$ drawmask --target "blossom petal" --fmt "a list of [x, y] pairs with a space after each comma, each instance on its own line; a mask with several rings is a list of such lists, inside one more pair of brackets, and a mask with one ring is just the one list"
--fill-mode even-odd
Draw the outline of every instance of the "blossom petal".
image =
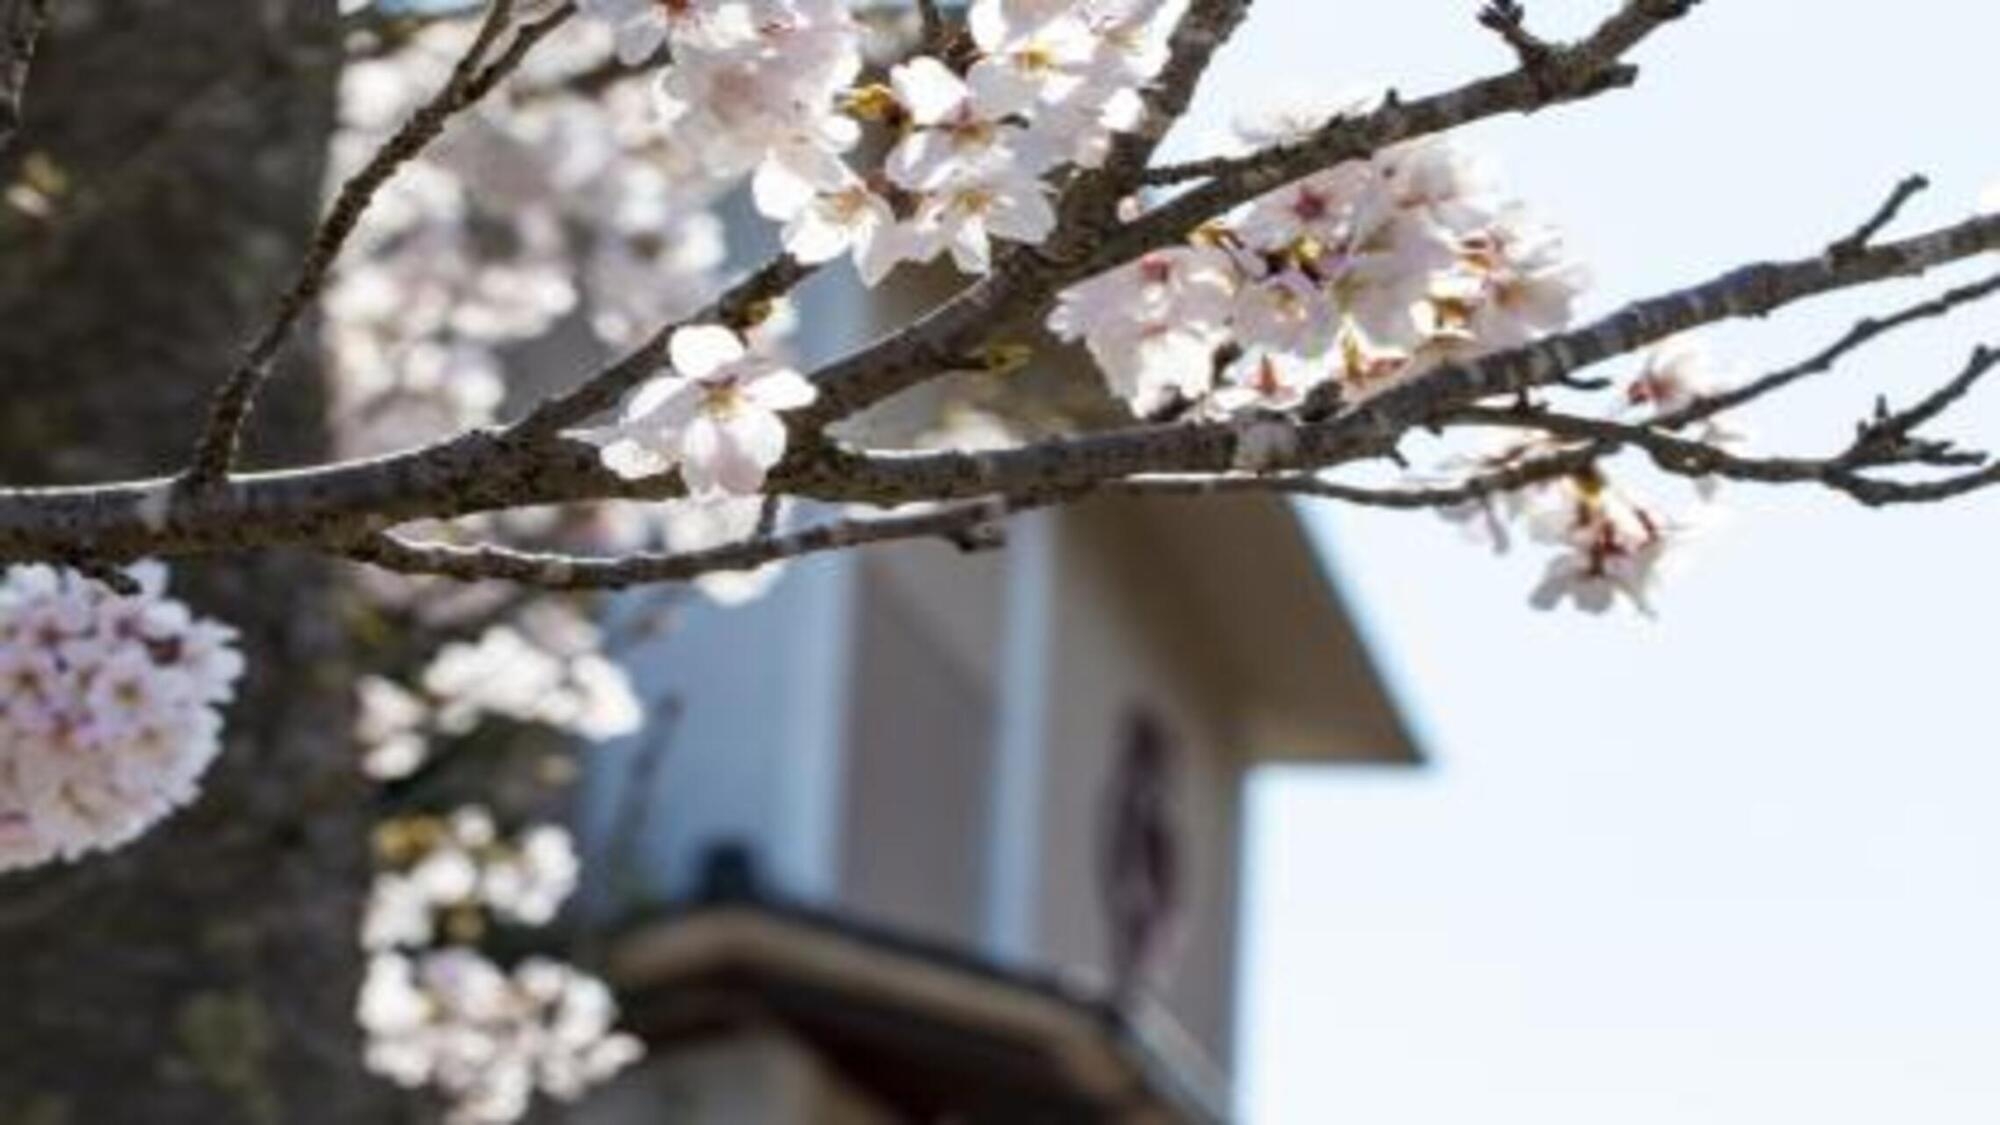
[[816, 195], [815, 185], [781, 160], [768, 157], [758, 165], [752, 180], [752, 194], [758, 212], [769, 219], [788, 221], [810, 207]]
[[779, 367], [765, 373], [744, 387], [744, 394], [758, 404], [772, 411], [783, 411], [808, 405], [818, 397], [817, 386], [795, 370]]
[[921, 56], [894, 68], [891, 73], [891, 83], [898, 100], [909, 113], [913, 122], [920, 126], [936, 125], [944, 120], [968, 99], [970, 93], [963, 81], [939, 60], [929, 56]]
[[677, 372], [694, 379], [703, 379], [741, 359], [745, 353], [743, 342], [733, 331], [718, 325], [699, 325], [679, 329], [671, 338], [669, 348], [672, 365]]
[[766, 410], [745, 409], [725, 421], [706, 414], [692, 423], [684, 435], [682, 477], [695, 498], [707, 498], [722, 495], [752, 496], [762, 488], [766, 470], [782, 457], [787, 433], [778, 418]]

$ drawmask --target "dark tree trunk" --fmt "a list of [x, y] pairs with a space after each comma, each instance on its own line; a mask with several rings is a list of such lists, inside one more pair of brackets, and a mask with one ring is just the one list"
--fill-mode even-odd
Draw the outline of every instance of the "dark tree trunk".
[[[328, 567], [310, 558], [276, 555], [178, 567], [175, 582], [185, 597], [242, 629], [250, 670], [228, 725], [227, 746], [199, 802], [125, 850], [57, 870], [0, 877], [0, 1125], [361, 1122], [385, 1120], [381, 1087], [361, 1073], [351, 1011], [358, 966], [354, 918], [365, 875], [366, 806], [347, 736], [348, 675]], [[320, 197], [339, 61], [335, 0], [58, 0], [27, 93], [26, 126], [0, 167], [0, 294], [0, 481], [69, 481], [176, 470], [194, 439], [206, 394], [256, 327], [298, 259]], [[253, 446], [263, 461], [314, 458], [327, 450], [323, 405], [308, 347], [299, 347], [267, 397]]]

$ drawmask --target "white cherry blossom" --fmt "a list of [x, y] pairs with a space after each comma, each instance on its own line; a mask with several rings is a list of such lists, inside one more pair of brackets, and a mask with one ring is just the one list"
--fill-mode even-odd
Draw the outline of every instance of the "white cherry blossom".
[[671, 40], [718, 50], [755, 39], [756, 31], [749, 5], [735, 0], [578, 0], [578, 6], [585, 14], [609, 24], [614, 32], [617, 57], [628, 67], [648, 63]]
[[618, 665], [595, 650], [594, 629], [568, 652], [550, 648], [513, 625], [494, 625], [472, 642], [457, 642], [444, 646], [420, 675], [421, 687], [434, 707], [430, 722], [439, 732], [461, 734], [468, 731], [488, 715], [499, 715], [519, 722], [538, 723], [600, 741], [633, 732], [643, 717], [628, 677]]
[[1044, 183], [1009, 167], [995, 166], [978, 173], [968, 173], [953, 180], [949, 186], [924, 196], [906, 232], [909, 259], [928, 262], [947, 250], [960, 271], [985, 274], [991, 267], [991, 241], [995, 238], [1030, 244], [1041, 242], [1054, 228], [1056, 216]]
[[880, 283], [908, 253], [908, 236], [887, 201], [870, 189], [860, 178], [851, 176], [831, 191], [817, 192], [799, 204], [789, 217], [781, 237], [786, 250], [803, 263], [813, 264], [851, 253], [860, 280], [870, 288]]
[[527, 1115], [536, 1093], [569, 1102], [642, 1057], [644, 1047], [634, 1037], [614, 1031], [617, 1009], [610, 990], [602, 982], [562, 962], [533, 956], [508, 971], [470, 948], [449, 948], [420, 954], [380, 953], [370, 959], [357, 1006], [357, 1017], [367, 1037], [364, 1059], [369, 1069], [407, 1087], [430, 1087], [446, 1099], [448, 1125], [506, 1125]]
[[986, 178], [1002, 173], [1024, 180], [1044, 170], [1037, 153], [1026, 145], [1027, 129], [1005, 120], [1018, 108], [995, 100], [995, 94], [969, 85], [940, 60], [923, 55], [893, 69], [890, 81], [914, 128], [889, 154], [885, 166], [889, 178], [904, 189], [928, 192], [974, 178]]
[[633, 398], [619, 423], [597, 434], [606, 466], [626, 476], [645, 476], [678, 467], [691, 495], [699, 498], [753, 495], [761, 491], [767, 471], [782, 458], [788, 439], [780, 413], [811, 404], [818, 390], [795, 370], [747, 350], [741, 338], [725, 327], [706, 325], [679, 329], [669, 341], [672, 372], [644, 386]]

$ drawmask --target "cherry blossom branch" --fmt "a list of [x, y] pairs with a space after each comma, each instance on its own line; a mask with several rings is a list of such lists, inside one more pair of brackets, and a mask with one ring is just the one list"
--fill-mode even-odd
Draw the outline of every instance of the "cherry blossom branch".
[[[1800, 260], [1768, 262], [1737, 268], [1704, 283], [1633, 303], [1596, 322], [1518, 347], [1447, 365], [1325, 419], [1299, 422], [1288, 435], [1288, 450], [1265, 467], [1285, 470], [1319, 467], [1385, 454], [1411, 428], [1434, 423], [1450, 410], [1489, 397], [1555, 384], [1588, 367], [1692, 329], [1730, 319], [1760, 317], [1812, 296], [1915, 273], [2000, 249], [2000, 216], [1983, 216], [1899, 242], [1879, 244], [1837, 261], [1823, 254]], [[992, 491], [1016, 493], [1149, 473], [1225, 472], [1235, 468], [1244, 426], [1234, 422], [1141, 426], [993, 451], [860, 455], [808, 476], [778, 478], [822, 498], [897, 501], [970, 495]]]
[[[1647, 424], [1634, 424], [1537, 409], [1525, 410], [1472, 406], [1453, 410], [1444, 423], [1525, 429], [1562, 438], [1591, 441], [1609, 450], [1627, 446], [1643, 451], [1663, 471], [1695, 478], [1713, 477], [1765, 484], [1809, 483], [1823, 485], [1871, 505], [1940, 499], [2000, 482], [2000, 469], [1987, 464], [1986, 454], [1957, 450], [1948, 442], [1916, 438], [1915, 431], [1959, 401], [2000, 364], [2000, 350], [1976, 348], [1962, 369], [1950, 380], [1908, 408], [1893, 412], [1880, 405], [1875, 416], [1857, 426], [1856, 436], [1844, 450], [1829, 457], [1754, 457], [1735, 454], [1709, 443], [1679, 437]], [[1865, 470], [1912, 466], [1971, 468], [1976, 470], [1921, 483], [1870, 476]]]
[[[172, 479], [65, 488], [0, 489], [0, 560], [130, 559], [284, 545], [339, 549], [400, 523], [536, 505], [618, 498], [655, 500], [683, 493], [677, 475], [626, 481], [604, 468], [593, 445], [557, 437], [533, 443], [507, 439], [502, 431], [473, 431], [436, 444], [378, 459], [230, 477], [207, 490], [180, 489]], [[1303, 471], [1386, 454], [1404, 432], [1478, 399], [1542, 385], [1683, 331], [1730, 318], [1763, 315], [1812, 296], [1925, 270], [2000, 249], [2000, 216], [1985, 216], [1896, 242], [1879, 244], [1837, 262], [1825, 256], [1747, 266], [1693, 287], [1643, 300], [1592, 324], [1521, 347], [1445, 367], [1329, 418], [1295, 424], [1286, 453], [1267, 467]], [[1076, 493], [1097, 483], [1151, 473], [1225, 473], [1234, 470], [1244, 427], [1238, 423], [1139, 426], [993, 451], [922, 453], [857, 452], [806, 441], [772, 473], [770, 490], [809, 498], [886, 504], [1001, 494], [1029, 500]]]
[[1942, 265], [2000, 249], [2000, 216], [1984, 215], [1901, 241], [1877, 244], [1841, 257], [1825, 254], [1799, 260], [1766, 262], [1741, 267], [1699, 285], [1633, 303], [1595, 323], [1471, 361], [1449, 365], [1413, 382], [1388, 390], [1340, 419], [1348, 426], [1394, 434], [1455, 405], [1550, 384], [1614, 356], [1627, 354], [1676, 334], [1726, 320], [1763, 317], [1785, 306], [1817, 295], [1897, 277], [1915, 276]]
[[[826, 424], [941, 371], [974, 363], [995, 329], [1072, 281], [1177, 238], [1213, 210], [1174, 210], [1205, 192], [1223, 208], [1287, 179], [1457, 124], [1587, 96], [1632, 78], [1622, 55], [1691, 4], [1630, 0], [1588, 36], [1497, 78], [1331, 122], [1306, 140], [1211, 166], [1208, 182], [1133, 223], [1115, 225], [1115, 202], [1141, 178], [1159, 131], [1120, 137], [1102, 169], [1078, 174], [1060, 202], [1057, 231], [1044, 247], [1003, 254], [996, 271], [909, 327], [820, 370], [818, 404], [792, 413], [790, 453], [770, 474], [767, 493], [834, 502], [1058, 503], [1097, 490], [1170, 494], [1253, 487], [1399, 508], [1458, 503], [1575, 471], [1620, 447], [1658, 449], [1667, 424], [1686, 424], [1801, 379], [1892, 328], [1946, 312], [2000, 289], [1997, 277], [1860, 325], [1821, 355], [1734, 392], [1710, 398], [1648, 430], [1650, 448], [1619, 429], [1567, 434], [1581, 446], [1448, 488], [1363, 489], [1308, 474], [1387, 454], [1410, 428], [1446, 423], [1484, 398], [1572, 380], [1580, 370], [1700, 325], [1768, 312], [1818, 294], [1914, 273], [2000, 248], [2000, 217], [1982, 217], [1902, 241], [1874, 242], [1915, 190], [1903, 188], [1855, 233], [1807, 259], [1756, 264], [1632, 305], [1597, 322], [1506, 351], [1441, 367], [1348, 409], [1244, 421], [1143, 425], [983, 452], [897, 453], [843, 448], [824, 437]], [[167, 479], [81, 488], [0, 490], [0, 558], [112, 563], [133, 558], [292, 544], [423, 566], [528, 570], [561, 558], [382, 538], [396, 524], [542, 504], [679, 497], [685, 490], [676, 473], [626, 481], [604, 467], [594, 446], [562, 433], [608, 408], [659, 369], [675, 328], [710, 321], [746, 328], [810, 269], [779, 257], [737, 283], [710, 305], [503, 429], [475, 431], [392, 457], [230, 477], [226, 448], [217, 478], [198, 490]], [[1244, 0], [1194, 0], [1172, 36], [1169, 65], [1150, 94], [1161, 127], [1184, 110], [1207, 60], [1244, 14]], [[848, 532], [833, 524], [792, 535], [758, 535], [745, 556], [707, 553], [575, 561], [592, 580], [756, 564], [754, 551], [834, 549]], [[1964, 454], [1913, 440], [1909, 432], [1957, 399], [1934, 400], [1896, 437], [1897, 414], [1876, 419], [1877, 436], [1920, 464], [1964, 466]], [[484, 92], [535, 28], [552, 29], [567, 9], [523, 29], [495, 61], [471, 60], [460, 96]], [[1251, 429], [1280, 430], [1283, 438], [1254, 464], [1267, 475], [1241, 474]], [[858, 534], [925, 534], [890, 523]], [[1921, 485], [1932, 490], [1971, 487], [1948, 479]], [[1905, 486], [1867, 479], [1867, 489]], [[331, 254], [310, 273], [323, 279]]]
[[1014, 513], [1051, 502], [1054, 498], [1026, 499], [995, 497], [907, 514], [833, 520], [787, 534], [753, 536], [739, 542], [698, 551], [590, 557], [523, 551], [499, 546], [470, 546], [417, 542], [384, 532], [345, 550], [350, 558], [402, 574], [442, 576], [463, 581], [501, 580], [558, 590], [616, 590], [638, 585], [689, 580], [709, 573], [752, 569], [773, 562], [878, 543], [940, 537], [968, 550], [990, 545], [990, 537], [981, 531]]
[[442, 86], [343, 184], [314, 236], [292, 284], [279, 299], [275, 314], [215, 393], [204, 429], [198, 439], [185, 477], [189, 485], [209, 487], [229, 473], [257, 393], [272, 372], [275, 359], [324, 288], [334, 262], [378, 194], [394, 175], [438, 138], [454, 115], [479, 101], [522, 63], [535, 45], [574, 15], [574, 7], [566, 3], [547, 15], [519, 27], [506, 47], [494, 55], [493, 48], [512, 21], [513, 0], [492, 0], [478, 31]]
[[50, 18], [52, 0], [6, 0], [0, 7], [0, 156], [4, 156], [24, 123], [24, 100], [31, 66], [39, 39]]
[[1526, 62], [1510, 72], [1469, 83], [1449, 91], [1406, 102], [1391, 90], [1380, 106], [1365, 114], [1336, 116], [1311, 135], [1294, 142], [1273, 145], [1245, 155], [1213, 158], [1152, 168], [1141, 176], [1146, 184], [1170, 184], [1198, 178], [1210, 181], [1142, 219], [1149, 239], [1153, 228], [1187, 230], [1234, 204], [1325, 167], [1369, 155], [1390, 144], [1437, 133], [1501, 114], [1531, 112], [1631, 85], [1639, 73], [1622, 58], [1661, 27], [1687, 14], [1694, 5], [1690, 0], [1629, 0], [1589, 36], [1570, 45], [1549, 45], [1540, 62]]
[[[1062, 287], [1181, 241], [1202, 223], [1286, 182], [1346, 161], [1365, 158], [1390, 145], [1494, 117], [1585, 99], [1633, 81], [1637, 71], [1619, 60], [1654, 31], [1690, 11], [1692, 0], [1629, 0], [1584, 40], [1558, 48], [1540, 69], [1522, 68], [1407, 103], [1393, 96], [1370, 113], [1335, 119], [1306, 139], [1208, 165], [1209, 181], [1130, 223], [1116, 224], [1110, 208], [1065, 202], [1063, 223], [1042, 251], [1004, 255], [990, 274], [904, 330], [825, 366], [813, 375], [821, 391], [819, 402], [793, 416], [798, 432], [811, 433], [960, 363], [992, 328], [1047, 300]], [[1176, 32], [1176, 52], [1160, 83], [1162, 105], [1183, 107], [1205, 62], [1242, 15], [1245, 5], [1229, 0], [1192, 4]], [[1094, 198], [1116, 199], [1141, 185], [1143, 167], [1127, 167], [1117, 153], [1150, 153], [1158, 139], [1128, 134], [1106, 166], [1125, 169], [1114, 192], [1111, 179], [1084, 177]]]
[[1026, 309], [1046, 301], [1065, 284], [1096, 270], [1060, 265], [1065, 258], [1077, 263], [1114, 215], [1117, 201], [1134, 188], [1141, 170], [1173, 122], [1184, 113], [1211, 59], [1245, 16], [1250, 0], [1192, 0], [1169, 37], [1167, 62], [1145, 95], [1148, 113], [1145, 128], [1118, 136], [1102, 168], [1077, 176], [1059, 200], [1057, 225], [1042, 250], [1023, 249], [1001, 255], [990, 274], [903, 330], [820, 369], [813, 377], [820, 390], [818, 401], [793, 416], [793, 431], [812, 435], [870, 405], [962, 363], [994, 328]]

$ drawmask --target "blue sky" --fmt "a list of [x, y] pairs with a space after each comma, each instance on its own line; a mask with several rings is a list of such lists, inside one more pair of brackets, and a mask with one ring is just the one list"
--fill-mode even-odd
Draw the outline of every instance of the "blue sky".
[[[1538, 562], [1485, 556], [1431, 516], [1332, 511], [1315, 518], [1435, 763], [1420, 773], [1298, 769], [1259, 777], [1250, 863], [1241, 1105], [1251, 1125], [1495, 1125], [1922, 1121], [1934, 1125], [2000, 1121], [2000, 763], [1991, 718], [1998, 497], [1898, 512], [1867, 512], [1823, 495], [1737, 489], [1724, 495], [1733, 515], [1661, 596], [1659, 621], [1538, 614], [1524, 605]], [[1785, 0], [1712, 0], [1644, 52], [1642, 86], [1595, 103], [1471, 129], [1464, 139], [1494, 156], [1517, 191], [1562, 225], [1599, 277], [1592, 310], [1702, 278], [1751, 257], [1799, 257], [1852, 227], [1902, 174], [1922, 170], [1937, 182], [1903, 228], [1960, 219], [2000, 171], [2000, 132], [1988, 83], [2000, 5], [1918, 0], [1891, 5]], [[1416, 93], [1506, 64], [1498, 45], [1472, 23], [1472, 1], [1261, 0], [1204, 94], [1213, 121], [1297, 90], [1383, 79]], [[2000, 343], [2000, 304], [1909, 334], [1752, 420], [1762, 449], [1830, 450], [1879, 391], [1904, 399], [1954, 371], [1975, 342]], [[1751, 374], [1815, 349], [1867, 310], [1981, 274], [1978, 264], [1922, 282], [1819, 302], [1767, 323], [1711, 333], [1720, 357]], [[1540, 0], [1530, 15], [1550, 32], [1583, 28], [1616, 0]], [[2000, 442], [2000, 388], [1973, 402], [1949, 432]]]

